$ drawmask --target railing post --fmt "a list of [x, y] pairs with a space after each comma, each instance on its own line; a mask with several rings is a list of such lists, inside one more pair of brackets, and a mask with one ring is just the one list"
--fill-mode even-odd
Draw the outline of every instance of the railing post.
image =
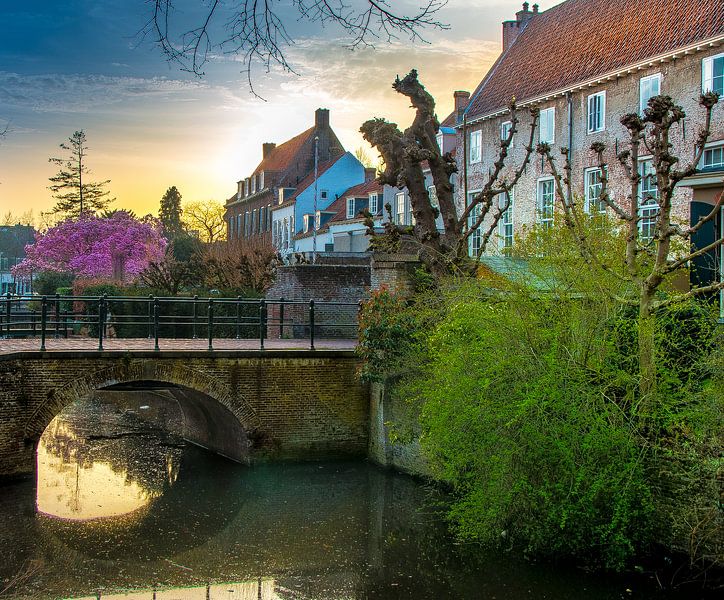
[[197, 339], [197, 331], [198, 309], [198, 295], [193, 295], [193, 312], [192, 335], [192, 339]]
[[284, 316], [284, 297], [280, 297], [279, 304], [280, 302], [279, 315], [279, 338], [281, 339], [283, 338]]
[[31, 313], [31, 328], [33, 336], [36, 334], [37, 327], [36, 320], [36, 310], [31, 310], [30, 315]]
[[11, 295], [9, 291], [6, 296], [6, 325], [7, 337], [9, 338], [11, 334]]
[[266, 325], [266, 304], [264, 299], [261, 299], [259, 305], [259, 329], [260, 349], [264, 351], [264, 345]]
[[154, 299], [153, 295], [149, 295], [148, 298], [147, 314], [148, 328], [148, 339], [152, 338], [154, 334]]
[[46, 344], [45, 346], [46, 338], [47, 310], [47, 299], [44, 295], [41, 300], [41, 344], [40, 351], [42, 352], [46, 351]]
[[158, 298], [153, 297], [153, 324], [154, 346], [154, 351], [159, 351], [159, 326], [160, 306]]
[[55, 295], [54, 310], [55, 316], [54, 314], [55, 322], [55, 331], [54, 335], [55, 339], [59, 339], [60, 327], [60, 296], [57, 292]]
[[213, 350], [213, 299], [209, 298], [208, 303], [208, 350], [211, 351]]
[[309, 303], [309, 312], [310, 334], [310, 350], [314, 350], [314, 331], [315, 327], [314, 323], [315, 319], [315, 303], [313, 299]]
[[103, 352], [103, 341], [105, 325], [105, 295], [99, 298], [98, 303], [98, 350]]
[[236, 340], [240, 339], [241, 313], [241, 307], [242, 297], [238, 295], [237, 300], [236, 309], [237, 307], [236, 316]]

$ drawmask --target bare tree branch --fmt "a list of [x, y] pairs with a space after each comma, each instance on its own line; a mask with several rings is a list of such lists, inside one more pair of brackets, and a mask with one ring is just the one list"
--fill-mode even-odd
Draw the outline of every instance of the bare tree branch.
[[448, 0], [425, 0], [420, 8], [411, 14], [397, 13], [386, 0], [365, 0], [353, 3], [346, 0], [291, 0], [292, 9], [298, 16], [290, 15], [289, 4], [276, 0], [235, 0], [228, 2], [209, 0], [197, 27], [178, 31], [174, 19], [175, 5], [171, 0], [147, 0], [151, 7], [149, 19], [138, 34], [141, 39], [150, 37], [170, 62], [177, 64], [181, 69], [199, 76], [203, 75], [205, 66], [214, 51], [240, 56], [250, 89], [254, 93], [252, 71], [254, 65], [259, 64], [267, 71], [276, 66], [287, 72], [295, 72], [284, 52], [295, 43], [285, 23], [300, 20], [338, 26], [349, 40], [349, 48], [372, 47], [377, 43], [394, 41], [401, 38], [425, 42], [421, 32], [426, 29], [448, 30], [448, 25], [438, 20], [436, 15]]

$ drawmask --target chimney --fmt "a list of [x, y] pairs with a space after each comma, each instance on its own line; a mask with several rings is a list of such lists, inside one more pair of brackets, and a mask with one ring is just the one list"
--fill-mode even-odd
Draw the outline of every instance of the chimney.
[[376, 178], [377, 172], [376, 168], [372, 167], [368, 167], [364, 169], [365, 177], [365, 183], [372, 181]]
[[276, 143], [263, 143], [262, 151], [263, 153], [263, 158], [266, 158], [272, 151], [276, 147]]
[[507, 21], [503, 22], [503, 51], [506, 51], [513, 43], [517, 37], [531, 19], [537, 15], [539, 8], [537, 4], [533, 4], [533, 10], [529, 11], [529, 2], [524, 2], [522, 10], [517, 12], [515, 21]]
[[315, 112], [315, 126], [317, 129], [329, 127], [329, 109], [318, 108]]
[[464, 111], [468, 104], [470, 97], [470, 92], [466, 91], [459, 90], [454, 92], [454, 107], [456, 118], [456, 122], [461, 122]]

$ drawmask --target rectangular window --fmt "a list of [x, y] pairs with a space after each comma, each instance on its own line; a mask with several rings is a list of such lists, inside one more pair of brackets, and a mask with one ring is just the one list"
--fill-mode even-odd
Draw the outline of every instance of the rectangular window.
[[257, 231], [256, 232], [257, 220], [257, 209], [253, 209], [251, 213], [251, 234], [255, 234]]
[[261, 207], [259, 210], [259, 232], [263, 233], [265, 230], [266, 219], [265, 217], [266, 207]]
[[236, 228], [236, 236], [238, 237], [242, 237], [243, 233], [243, 216], [240, 212], [235, 219], [237, 219]]
[[501, 140], [506, 140], [512, 128], [512, 122], [510, 121], [506, 121], [501, 124], [500, 132], [500, 136]]
[[439, 206], [436, 189], [435, 185], [431, 185], [427, 188], [430, 206], [438, 208]]
[[354, 198], [347, 198], [346, 203], [346, 218], [348, 219], [352, 219], [355, 215], [355, 205]]
[[258, 176], [258, 184], [259, 190], [263, 189], [264, 187], [264, 172], [262, 171]]
[[538, 180], [537, 191], [538, 222], [545, 228], [553, 227], [554, 218], [555, 200], [555, 191], [553, 178], [547, 178]]
[[328, 190], [321, 190], [320, 193], [320, 199], [322, 200], [326, 200], [328, 197]]
[[[477, 258], [482, 244], [482, 232], [478, 226], [469, 237], [469, 253], [471, 257]], [[481, 208], [479, 203], [469, 212], [467, 227], [471, 230], [475, 225], [481, 213], [480, 212]], [[478, 195], [479, 191], [473, 191], [468, 193], [468, 206], [473, 202], [474, 198]]]
[[414, 225], [414, 220], [412, 217], [410, 201], [406, 193], [402, 192], [396, 195], [395, 206], [395, 213], [394, 218], [396, 224], [405, 226]]
[[724, 96], [724, 53], [702, 59], [702, 91], [707, 92], [712, 91], [717, 93], [721, 96]]
[[443, 152], [444, 145], [444, 141], [443, 134], [439, 132], [436, 136], [436, 139], [440, 154], [444, 153]]
[[[514, 193], [511, 191], [508, 196], [509, 198], [509, 204], [507, 209], [502, 214], [499, 223], [500, 249], [505, 254], [509, 254], [512, 248], [514, 235], [513, 228]], [[505, 194], [501, 194], [499, 197], [499, 208], [502, 209], [505, 205]]]
[[586, 212], [596, 214], [606, 213], [607, 206], [606, 203], [599, 199], [602, 187], [601, 176], [601, 168], [590, 168], [585, 170], [584, 174], [585, 196], [585, 203], [584, 207]]
[[555, 108], [551, 107], [540, 111], [539, 124], [540, 122], [539, 135], [539, 139], [540, 143], [544, 143], [553, 144], [555, 140]]
[[256, 175], [252, 175], [251, 180], [251, 192], [252, 194], [256, 192], [256, 184], [257, 180]]
[[267, 230], [271, 230], [272, 220], [271, 204], [268, 204], [266, 213], [267, 217]]
[[656, 173], [653, 164], [653, 160], [643, 160], [639, 162], [639, 173], [641, 180], [639, 187], [639, 215], [641, 219], [639, 223], [640, 237], [643, 242], [648, 242], [653, 239], [655, 232], [656, 220], [659, 212], [658, 197], [658, 191]]
[[369, 194], [369, 211], [372, 215], [376, 215], [379, 209], [379, 198], [378, 194]]
[[590, 133], [598, 132], [604, 130], [605, 126], [605, 91], [603, 91], [598, 93], [588, 96], [587, 101], [587, 132]]
[[470, 132], [469, 139], [469, 161], [472, 165], [472, 163], [476, 163], [481, 161], [481, 130]]
[[648, 107], [648, 103], [651, 98], [660, 94], [660, 90], [661, 74], [655, 74], [640, 79], [640, 113], [643, 114], [644, 110]]
[[707, 169], [715, 169], [724, 167], [724, 146], [713, 147], [705, 149], [702, 158], [702, 168]]
[[250, 233], [249, 228], [250, 230], [250, 224], [249, 211], [245, 211], [244, 216], [244, 233], [245, 237], [248, 237]]

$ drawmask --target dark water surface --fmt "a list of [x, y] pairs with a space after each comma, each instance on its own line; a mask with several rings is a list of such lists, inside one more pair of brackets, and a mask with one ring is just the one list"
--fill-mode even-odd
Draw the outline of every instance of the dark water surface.
[[649, 581], [590, 575], [576, 570], [523, 563], [501, 555], [482, 555], [478, 549], [456, 544], [446, 529], [441, 513], [442, 495], [413, 479], [376, 468], [364, 462], [284, 463], [244, 467], [193, 446], [157, 428], [159, 422], [174, 424], [180, 416], [160, 393], [147, 392], [144, 396], [106, 393], [73, 406], [53, 421], [41, 440], [38, 452], [38, 479], [0, 487], [0, 591], [0, 597], [47, 598], [122, 598], [140, 600], [405, 599], [556, 599], [687, 599], [704, 597], [698, 593], [662, 594]]

